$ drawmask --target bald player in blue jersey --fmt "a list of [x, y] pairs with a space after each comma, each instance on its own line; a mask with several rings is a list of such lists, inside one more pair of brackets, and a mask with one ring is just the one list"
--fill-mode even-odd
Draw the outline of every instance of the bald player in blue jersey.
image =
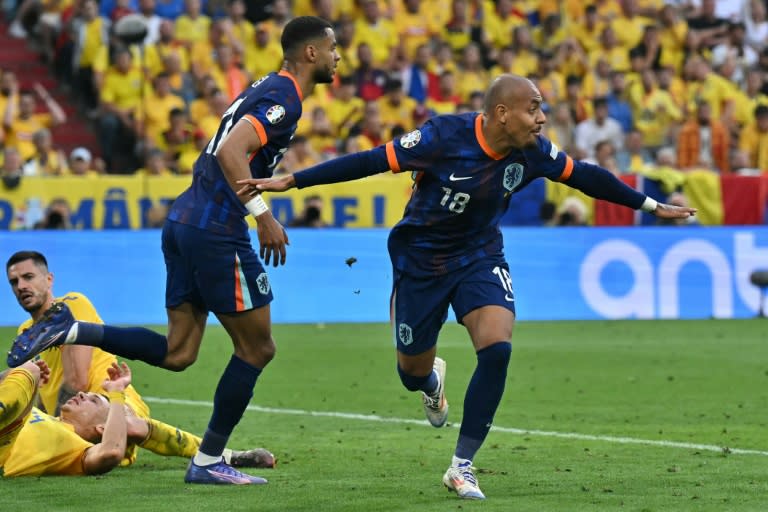
[[216, 388], [212, 416], [198, 451], [189, 465], [184, 482], [210, 484], [266, 484], [266, 480], [241, 473], [223, 462], [222, 454], [230, 435], [250, 401], [257, 378], [274, 356], [275, 346], [271, 333], [270, 303], [273, 297], [266, 271], [252, 247], [245, 216], [255, 215], [261, 255], [267, 265], [285, 264], [287, 237], [283, 227], [273, 218], [261, 196], [237, 195], [238, 181], [244, 178], [268, 178], [285, 153], [302, 113], [302, 100], [319, 83], [331, 83], [339, 57], [331, 24], [318, 17], [296, 17], [285, 26], [281, 39], [285, 59], [281, 70], [261, 78], [240, 94], [225, 112], [217, 132], [195, 163], [192, 184], [174, 202], [162, 232], [162, 248], [167, 269], [166, 298], [168, 337], [143, 328], [125, 328], [74, 321], [66, 304], [56, 303], [41, 320], [17, 337], [7, 359], [10, 367], [18, 366], [46, 348], [66, 343], [97, 346], [110, 353], [179, 372], [196, 361], [209, 311], [215, 314], [232, 339], [235, 350]]
[[504, 74], [493, 81], [486, 94], [484, 113], [435, 116], [420, 128], [370, 151], [345, 156], [285, 177], [241, 180], [245, 192], [278, 191], [357, 179], [387, 170], [415, 170], [414, 190], [401, 221], [392, 229], [388, 243], [393, 269], [391, 304], [398, 371], [403, 385], [410, 391], [421, 391], [426, 415], [431, 424], [440, 428], [447, 419], [448, 405], [444, 395], [445, 362], [436, 356], [437, 335], [447, 317], [449, 304], [468, 332], [477, 355], [477, 365], [466, 392], [460, 431], [452, 463], [442, 479], [445, 485], [464, 499], [485, 499], [472, 469], [472, 460], [486, 438], [503, 393], [511, 350], [510, 342], [515, 316], [514, 294], [499, 225], [513, 194], [540, 176], [564, 183], [595, 197], [650, 212], [665, 219], [693, 216], [695, 209], [660, 204], [625, 185], [605, 169], [572, 159], [539, 133], [546, 120], [539, 90], [528, 78]]

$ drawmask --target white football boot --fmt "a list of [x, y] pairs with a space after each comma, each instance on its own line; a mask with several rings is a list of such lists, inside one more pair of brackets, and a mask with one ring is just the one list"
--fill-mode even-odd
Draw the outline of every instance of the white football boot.
[[486, 497], [480, 489], [472, 468], [472, 461], [463, 461], [457, 464], [453, 464], [448, 469], [443, 477], [443, 482], [449, 491], [456, 492], [459, 498], [466, 499], [482, 500]]
[[445, 397], [444, 386], [446, 367], [445, 361], [439, 357], [435, 357], [433, 368], [437, 373], [438, 377], [438, 387], [432, 394], [422, 393], [422, 399], [425, 413], [428, 420], [433, 427], [441, 427], [446, 423], [448, 414], [448, 404]]

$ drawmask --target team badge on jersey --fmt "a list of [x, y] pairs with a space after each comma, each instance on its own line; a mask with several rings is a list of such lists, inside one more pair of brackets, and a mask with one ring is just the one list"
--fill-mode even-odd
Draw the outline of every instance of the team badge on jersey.
[[279, 123], [284, 118], [286, 113], [285, 108], [281, 105], [274, 105], [268, 109], [265, 116], [268, 121], [273, 125]]
[[418, 144], [421, 138], [421, 133], [418, 129], [410, 132], [402, 136], [400, 140], [400, 145], [404, 148], [408, 149], [413, 147]]
[[257, 285], [259, 292], [263, 295], [267, 295], [270, 290], [270, 284], [266, 273], [261, 273], [257, 278], [256, 283], [257, 281]]
[[522, 165], [518, 163], [514, 163], [509, 165], [505, 168], [503, 181], [503, 185], [505, 189], [511, 192], [521, 183], [523, 178], [524, 170]]
[[409, 345], [413, 343], [413, 336], [411, 327], [405, 323], [401, 323], [398, 327], [398, 337], [400, 341], [403, 345]]

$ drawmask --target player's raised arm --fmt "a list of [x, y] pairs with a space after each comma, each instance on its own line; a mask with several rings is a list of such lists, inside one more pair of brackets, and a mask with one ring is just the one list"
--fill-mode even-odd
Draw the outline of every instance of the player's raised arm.
[[110, 403], [107, 419], [103, 427], [102, 439], [100, 443], [94, 445], [87, 450], [83, 459], [84, 473], [89, 474], [98, 474], [107, 472], [119, 465], [124, 456], [127, 442], [127, 433], [124, 391], [131, 382], [131, 371], [125, 363], [114, 363], [108, 371], [110, 378], [104, 381], [103, 387], [107, 392]]

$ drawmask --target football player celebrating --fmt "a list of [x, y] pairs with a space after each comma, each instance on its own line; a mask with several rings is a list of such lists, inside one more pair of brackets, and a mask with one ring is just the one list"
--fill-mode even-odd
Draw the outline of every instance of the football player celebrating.
[[250, 214], [256, 218], [261, 255], [266, 264], [285, 264], [287, 236], [260, 196], [238, 195], [238, 179], [270, 176], [288, 147], [302, 112], [302, 100], [319, 83], [331, 83], [339, 57], [332, 25], [320, 17], [304, 16], [292, 19], [283, 30], [281, 41], [284, 57], [282, 69], [255, 82], [241, 93], [224, 113], [219, 128], [194, 165], [192, 184], [174, 202], [163, 229], [162, 248], [167, 270], [166, 293], [168, 337], [144, 328], [125, 328], [75, 321], [65, 303], [57, 303], [41, 320], [17, 337], [8, 358], [9, 367], [17, 366], [46, 348], [65, 342], [99, 347], [112, 354], [181, 372], [196, 360], [210, 310], [215, 314], [230, 336], [234, 350], [215, 391], [213, 412], [199, 449], [190, 462], [184, 482], [206, 484], [262, 484], [267, 480], [237, 471], [223, 460], [224, 447], [250, 401], [257, 379], [276, 353], [271, 331], [270, 303], [273, 297], [265, 269], [252, 246], [245, 217]]
[[415, 170], [414, 190], [401, 221], [391, 230], [388, 246], [393, 268], [391, 307], [397, 351], [397, 366], [401, 381], [407, 390], [420, 391], [429, 423], [439, 428], [447, 421], [448, 405], [444, 394], [445, 362], [436, 356], [436, 342], [450, 304], [459, 322], [466, 327], [477, 357], [477, 365], [465, 394], [461, 427], [452, 461], [443, 478], [444, 484], [462, 498], [481, 499], [485, 497], [472, 470], [473, 459], [486, 438], [503, 393], [511, 351], [511, 337], [515, 316], [515, 298], [499, 225], [513, 194], [540, 176], [567, 184], [593, 197], [648, 211], [662, 218], [684, 218], [695, 214], [695, 209], [661, 204], [628, 187], [603, 168], [572, 159], [539, 133], [547, 118], [542, 111], [542, 96], [535, 84], [524, 77], [506, 74], [495, 79], [486, 92], [484, 112], [436, 116], [418, 129], [372, 150], [338, 158], [294, 174], [277, 178], [241, 180], [245, 192], [281, 191], [356, 179], [388, 170]]

